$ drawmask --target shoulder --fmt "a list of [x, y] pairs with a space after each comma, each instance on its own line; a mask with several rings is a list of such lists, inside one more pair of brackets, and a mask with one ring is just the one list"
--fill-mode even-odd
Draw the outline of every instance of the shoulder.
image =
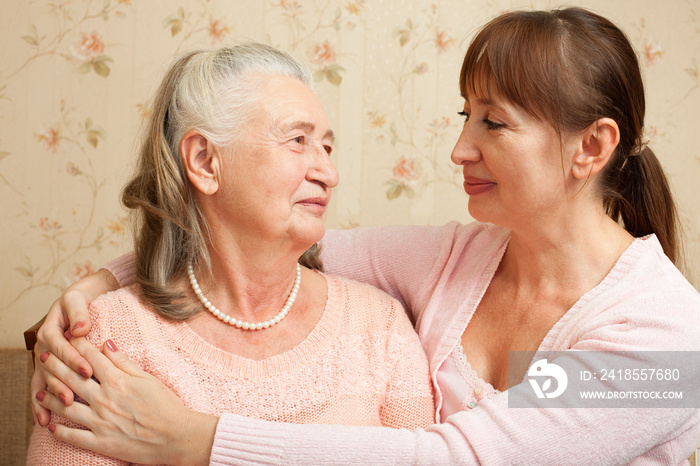
[[338, 306], [349, 322], [364, 328], [371, 328], [384, 329], [391, 328], [405, 321], [413, 329], [403, 307], [395, 298], [371, 285], [335, 275], [325, 274], [328, 285], [328, 298], [327, 305], [333, 307]]
[[700, 351], [700, 295], [663, 253], [655, 236], [637, 239], [623, 255], [608, 276], [599, 286], [600, 290], [581, 308], [585, 309], [578, 318], [578, 331], [592, 341], [605, 341], [620, 349], [641, 350], [663, 350]]
[[87, 337], [93, 344], [100, 345], [108, 339], [113, 339], [120, 349], [134, 358], [134, 350], [141, 351], [145, 341], [154, 337], [158, 334], [162, 319], [142, 300], [139, 285], [131, 285], [100, 296], [90, 303], [89, 309], [91, 324], [91, 330]]

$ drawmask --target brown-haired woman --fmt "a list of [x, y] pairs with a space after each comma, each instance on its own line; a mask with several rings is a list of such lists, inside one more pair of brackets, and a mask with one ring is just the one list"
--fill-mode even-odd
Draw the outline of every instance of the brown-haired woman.
[[[625, 34], [605, 18], [582, 9], [570, 8], [560, 10], [505, 13], [484, 26], [469, 46], [460, 77], [465, 124], [451, 157], [463, 170], [470, 213], [479, 223], [438, 227], [387, 227], [328, 233], [324, 239], [324, 262], [331, 271], [375, 284], [402, 300], [411, 313], [429, 359], [442, 424], [414, 431], [374, 428], [277, 424], [224, 415], [217, 419], [191, 412], [177, 412], [198, 426], [219, 422], [215, 438], [206, 440], [199, 459], [213, 463], [406, 464], [618, 464], [634, 462], [681, 464], [694, 450], [700, 437], [699, 409], [513, 409], [508, 404], [531, 388], [525, 383], [508, 388], [508, 351], [563, 351], [556, 364], [565, 365], [583, 351], [698, 351], [700, 347], [700, 296], [673, 264], [681, 259], [675, 208], [663, 171], [644, 137], [644, 91], [637, 58]], [[108, 449], [122, 441], [137, 452], [147, 447], [118, 431], [129, 423], [116, 414], [91, 413], [82, 418], [93, 434], [55, 430], [59, 437], [94, 449]], [[66, 311], [72, 324], [87, 322], [81, 306], [64, 311], [56, 304], [40, 348], [62, 350], [73, 368], [90, 367], [62, 342], [60, 323]], [[130, 365], [120, 353], [85, 353], [97, 373], [120, 373]], [[150, 423], [148, 431], [170, 446], [187, 437], [180, 429]], [[698, 364], [687, 364], [685, 383], [698, 390]], [[79, 383], [72, 386], [80, 396], [99, 396], [100, 388]], [[85, 410], [64, 405], [51, 396], [43, 405], [60, 412]], [[128, 281], [129, 258], [111, 268], [120, 279]], [[60, 379], [69, 376], [72, 371], [58, 362], [50, 368]], [[641, 353], [627, 354], [626, 362], [654, 363]], [[133, 389], [119, 391], [122, 404], [135, 397]], [[36, 375], [34, 389], [44, 381]], [[148, 417], [148, 406], [137, 417]], [[62, 391], [66, 387], [48, 376]]]

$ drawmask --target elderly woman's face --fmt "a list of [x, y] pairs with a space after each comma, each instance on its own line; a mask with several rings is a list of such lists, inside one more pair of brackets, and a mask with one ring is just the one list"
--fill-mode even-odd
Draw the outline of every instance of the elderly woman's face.
[[491, 222], [514, 229], [553, 215], [563, 208], [568, 195], [567, 190], [573, 179], [570, 174], [572, 155], [575, 148], [575, 137], [566, 136], [563, 147], [555, 130], [551, 125], [532, 116], [523, 109], [497, 97], [484, 95], [465, 97], [464, 111], [466, 120], [461, 134], [452, 153], [452, 161], [463, 167], [464, 187], [469, 197], [469, 212], [477, 220]]
[[259, 106], [240, 138], [224, 153], [221, 186], [221, 199], [223, 214], [231, 229], [241, 238], [266, 239], [283, 243], [290, 240], [303, 249], [320, 240], [324, 233], [324, 216], [331, 194], [331, 189], [338, 184], [338, 174], [330, 160], [334, 140], [322, 104], [310, 87], [297, 79], [281, 76], [260, 76], [258, 92]]

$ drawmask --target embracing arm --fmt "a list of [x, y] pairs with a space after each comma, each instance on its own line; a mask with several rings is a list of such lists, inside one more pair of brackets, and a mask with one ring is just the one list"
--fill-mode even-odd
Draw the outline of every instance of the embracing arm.
[[322, 260], [326, 272], [373, 285], [399, 300], [415, 321], [421, 308], [421, 303], [432, 290], [425, 288], [430, 282], [430, 278], [439, 273], [449, 258], [458, 230], [471, 227], [452, 222], [440, 227], [390, 226], [327, 231], [322, 241]]

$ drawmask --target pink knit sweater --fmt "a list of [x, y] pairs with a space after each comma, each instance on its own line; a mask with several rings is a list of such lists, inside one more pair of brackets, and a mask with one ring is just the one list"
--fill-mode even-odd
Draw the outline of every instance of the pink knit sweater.
[[[88, 339], [98, 345], [111, 338], [122, 351], [163, 382], [191, 409], [212, 414], [234, 413], [255, 418], [290, 423], [315, 423], [416, 428], [435, 423], [435, 414], [427, 361], [418, 339], [404, 311], [398, 302], [375, 288], [349, 280], [327, 275], [328, 296], [323, 315], [315, 327], [303, 342], [287, 352], [259, 361], [243, 358], [221, 350], [207, 343], [185, 323], [165, 320], [140, 301], [136, 284], [103, 296], [93, 302], [90, 309], [92, 326]], [[36, 428], [32, 436], [27, 464], [103, 465], [124, 463], [58, 442], [43, 428]], [[54, 415], [52, 422], [69, 422]], [[231, 328], [232, 337], [241, 330]]]
[[[329, 272], [372, 284], [394, 296], [411, 312], [421, 341], [428, 355], [431, 376], [437, 387], [437, 407], [442, 423], [414, 431], [367, 427], [286, 424], [247, 419], [233, 414], [223, 414], [218, 424], [210, 464], [439, 464], [538, 464], [545, 465], [576, 464], [684, 464], [700, 440], [700, 413], [698, 409], [513, 409], [507, 406], [508, 392], [498, 393], [488, 390], [488, 384], [455, 360], [456, 348], [505, 251], [510, 235], [508, 230], [488, 224], [473, 223], [468, 225], [453, 223], [440, 227], [385, 227], [328, 232], [324, 240], [324, 265]], [[700, 351], [700, 296], [663, 253], [654, 235], [634, 240], [602, 282], [579, 299], [543, 339], [540, 351], [588, 350], [607, 351], [663, 350]], [[133, 256], [125, 256], [109, 266], [122, 285], [133, 280]]]
[[[509, 231], [492, 225], [451, 223], [442, 227], [385, 227], [328, 233], [324, 239], [324, 264], [330, 272], [368, 282], [397, 297], [413, 313], [418, 333], [430, 360], [431, 375], [438, 388], [437, 400], [443, 423], [414, 431], [364, 427], [295, 425], [248, 420], [234, 415], [223, 415], [219, 421], [211, 458], [211, 464], [436, 464], [481, 464], [488, 465], [521, 464], [555, 465], [568, 464], [626, 464], [671, 465], [684, 464], [700, 440], [700, 413], [698, 409], [515, 409], [507, 407], [508, 391], [483, 397], [484, 382], [472, 374], [460, 383], [444, 384], [460, 378], [452, 355], [499, 263], [510, 237]], [[600, 284], [585, 294], [548, 333], [540, 345], [540, 351], [585, 350], [653, 350], [700, 351], [700, 296], [665, 256], [655, 236], [634, 240]], [[466, 405], [475, 408], [454, 412]]]

